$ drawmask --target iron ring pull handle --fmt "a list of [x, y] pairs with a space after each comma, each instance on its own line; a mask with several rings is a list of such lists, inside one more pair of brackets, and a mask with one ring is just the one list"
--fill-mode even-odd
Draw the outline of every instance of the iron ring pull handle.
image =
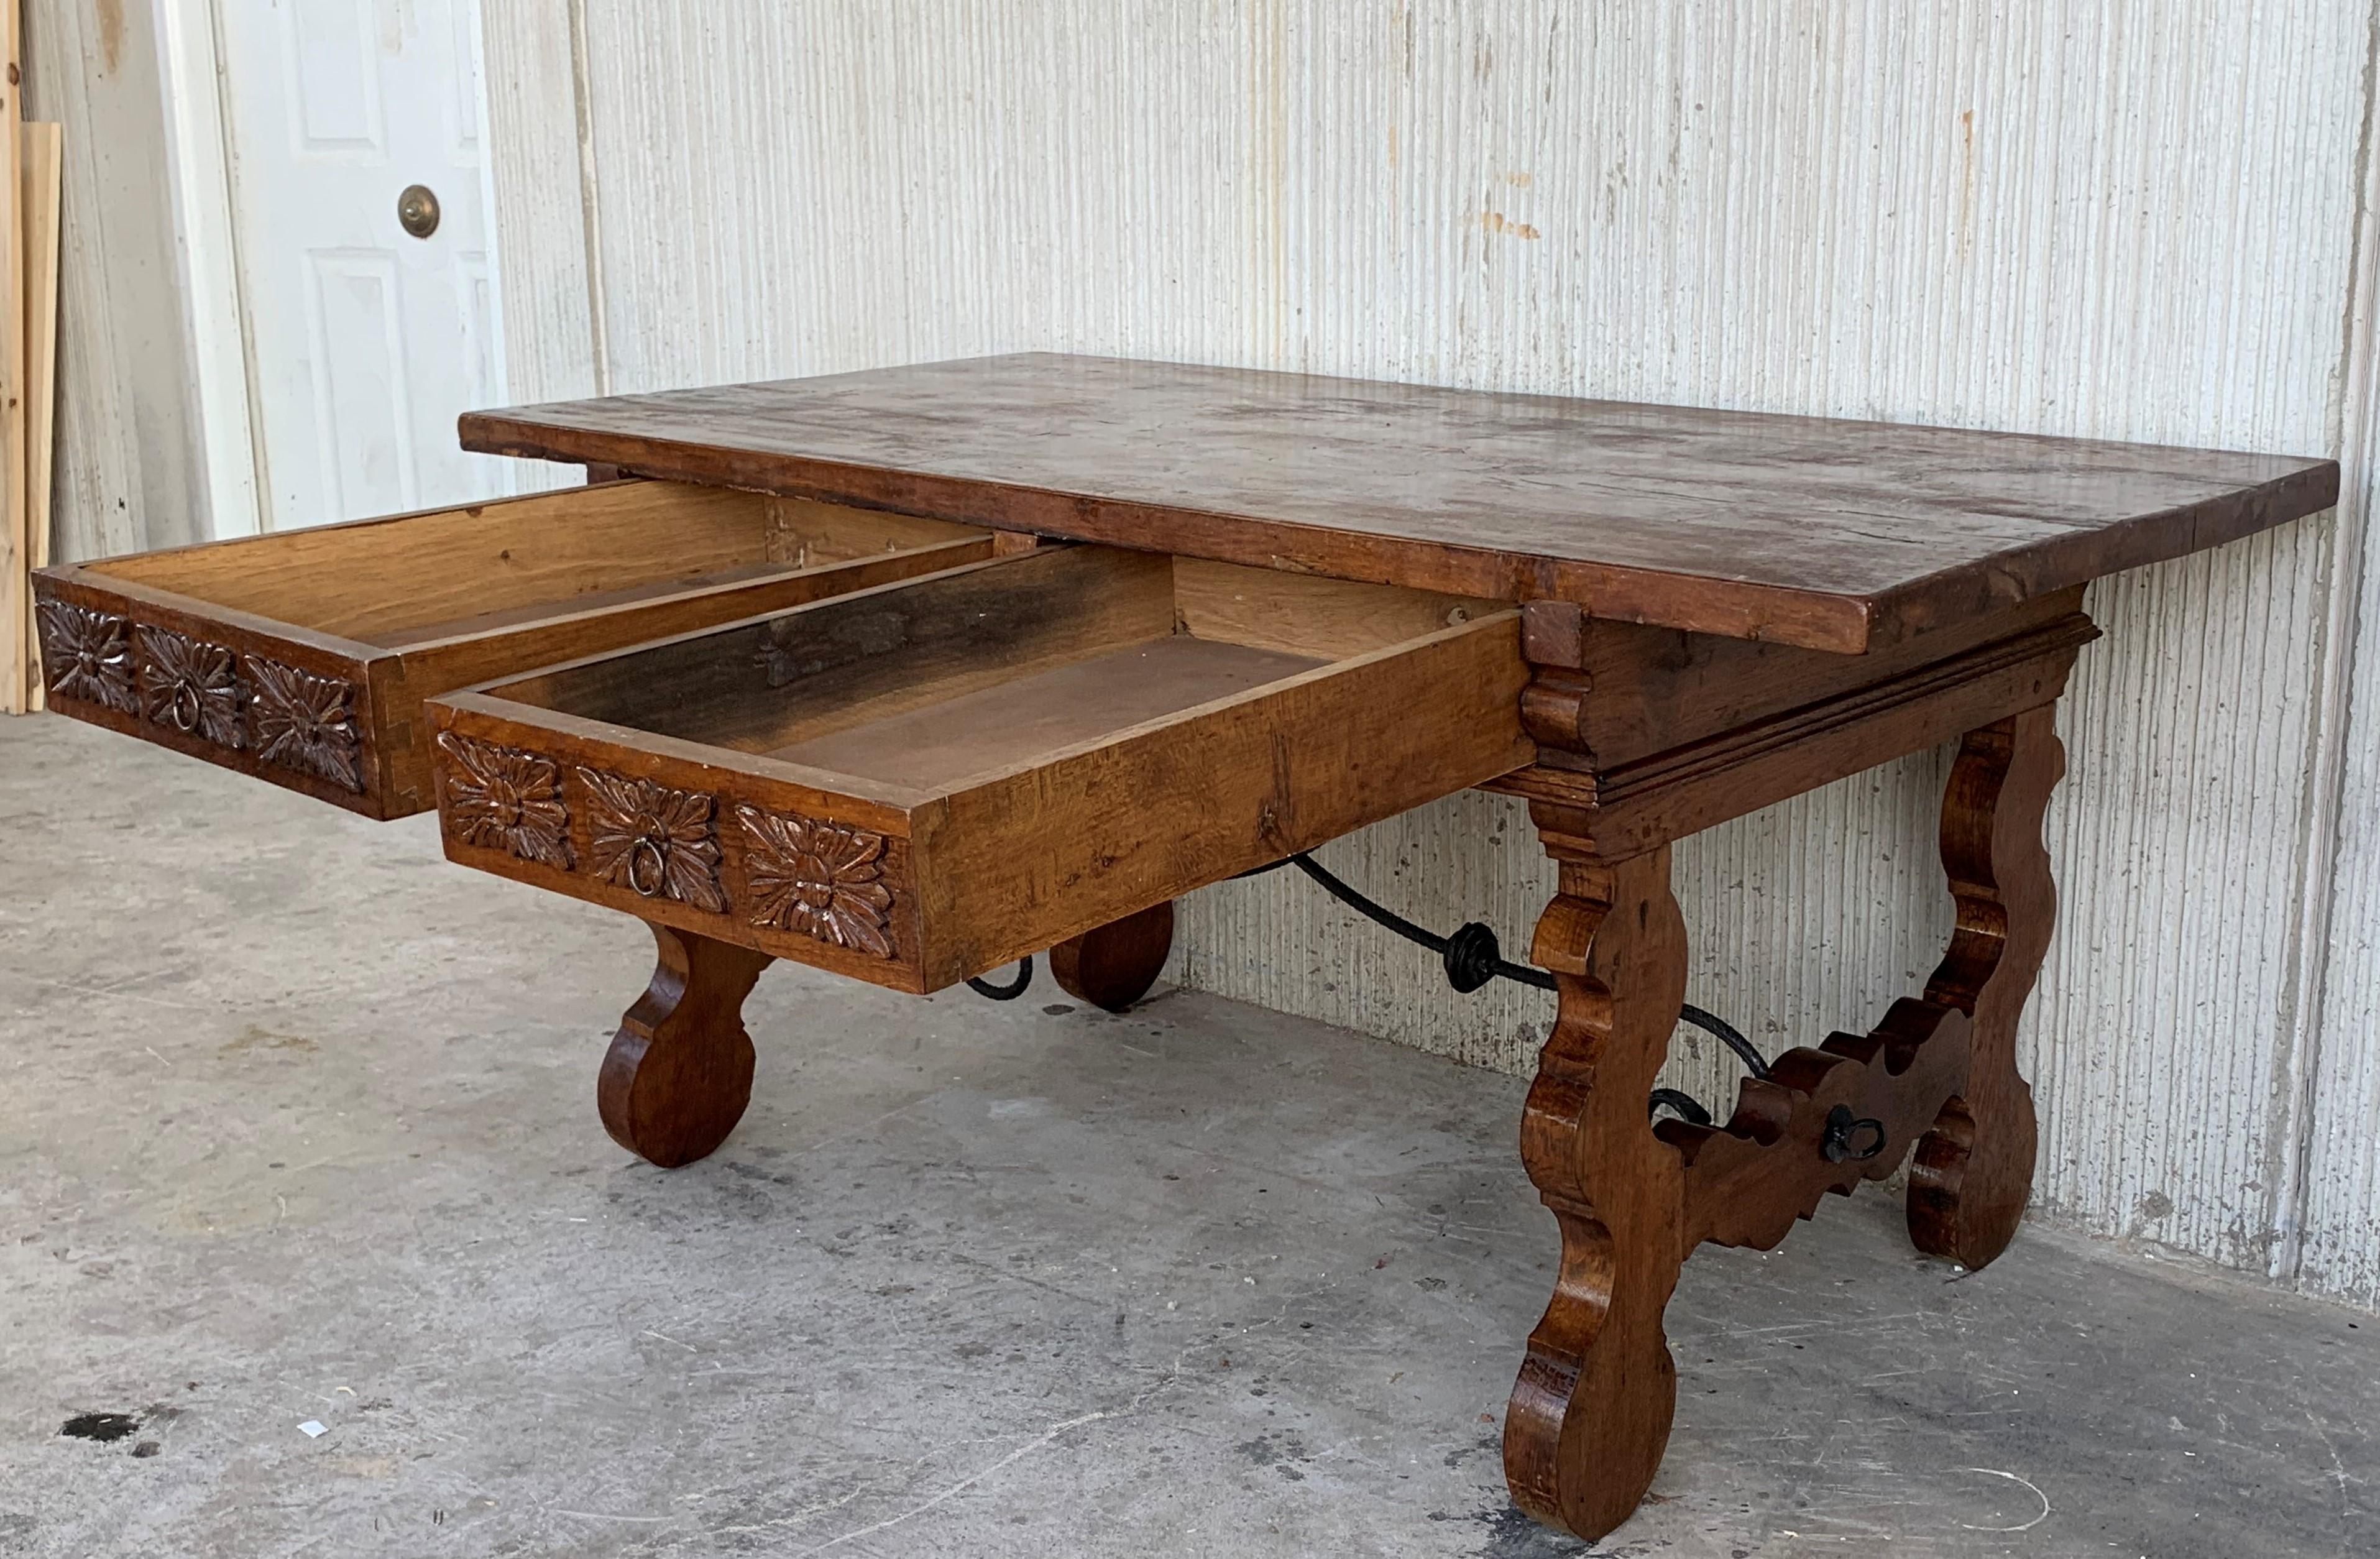
[[197, 734], [203, 713], [203, 700], [200, 690], [194, 683], [186, 678], [174, 683], [168, 707], [168, 721], [175, 728], [186, 734]]
[[1862, 1162], [1872, 1160], [1881, 1153], [1888, 1140], [1888, 1130], [1879, 1119], [1856, 1115], [1849, 1105], [1837, 1103], [1828, 1114], [1820, 1141], [1821, 1153], [1829, 1163]]
[[661, 845], [649, 835], [637, 839], [628, 855], [626, 874], [627, 885], [639, 895], [650, 898], [660, 895], [667, 883], [667, 860]]

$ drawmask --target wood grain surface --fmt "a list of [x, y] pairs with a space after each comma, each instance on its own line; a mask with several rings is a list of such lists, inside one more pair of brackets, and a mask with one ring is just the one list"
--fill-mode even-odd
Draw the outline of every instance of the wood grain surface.
[[[128, 698], [106, 698], [104, 655], [82, 672], [62, 664], [51, 688], [59, 711], [382, 818], [404, 816], [431, 806], [428, 731], [417, 716], [422, 698], [490, 678], [985, 558], [993, 542], [984, 531], [874, 511], [801, 505], [721, 490], [626, 481], [432, 511], [236, 539], [44, 569], [33, 579], [48, 630], [72, 656], [76, 635], [122, 625], [122, 668], [132, 669], [147, 627], [342, 688], [336, 726], [353, 726], [356, 750], [327, 762], [320, 750], [266, 740], [226, 743], [147, 717]], [[270, 684], [236, 668], [231, 690], [242, 713]]]
[[1996, 1258], [2012, 1238], [2029, 1198], [2037, 1150], [2037, 1122], [2030, 1086], [2017, 1069], [2014, 1034], [2056, 929], [2057, 892], [2042, 827], [2050, 797], [2065, 773], [2065, 750], [2056, 733], [2054, 706], [2043, 705], [1966, 735], [1945, 796], [1940, 832], [1941, 856], [1958, 909], [1952, 944], [1928, 982], [1925, 1001], [1953, 1007], [1973, 1019], [1973, 1053], [1965, 1082], [1917, 1146], [1909, 1178], [1908, 1227], [1919, 1248], [1977, 1270]]
[[1599, 617], [1861, 653], [2127, 568], [2215, 546], [2330, 505], [2338, 492], [2335, 462], [1973, 431], [1474, 391], [1111, 359], [1026, 354], [467, 414], [459, 426], [467, 449], [572, 461], [1258, 566], [1503, 599], [1569, 600]]
[[[1332, 586], [1269, 570], [1201, 566], [1180, 590], [1172, 558], [1122, 549], [1062, 546], [996, 558], [432, 698], [449, 858], [702, 934], [904, 990], [930, 992], [1126, 920], [1194, 889], [1527, 764], [1536, 750], [1521, 727], [1520, 613], [1508, 607], [1472, 617], [1470, 601], [1359, 585]], [[790, 924], [752, 867], [751, 836], [721, 822], [747, 809], [781, 821], [785, 872], [812, 904], [840, 886], [853, 916], [882, 887], [881, 923]], [[566, 848], [526, 847], [485, 821], [517, 773], [537, 773], [539, 798], [563, 808]], [[607, 872], [590, 828], [598, 813], [637, 820], [610, 833], [639, 846]], [[864, 831], [880, 846], [845, 845], [836, 831]]]
[[1538, 803], [1531, 810], [1543, 844], [1559, 863], [1559, 891], [1537, 923], [1530, 960], [1556, 976], [1559, 1006], [1522, 1117], [1521, 1153], [1530, 1177], [1557, 1220], [1561, 1250], [1552, 1297], [1533, 1333], [1505, 1414], [1503, 1453], [1508, 1489], [1522, 1510], [1594, 1542], [1618, 1526], [1637, 1507], [1663, 1457], [1676, 1402], [1676, 1373], [1663, 1327], [1663, 1312], [1689, 1248], [1682, 1239], [1683, 1180], [1679, 1154], [1649, 1128], [1645, 1102], [1659, 1073], [1684, 995], [1689, 944], [1673, 894], [1668, 846], [1617, 862], [1596, 854], [1567, 809]]
[[1265, 686], [1327, 664], [1318, 659], [1179, 634], [1125, 646], [775, 749], [768, 755], [794, 763], [927, 788], [955, 787], [972, 775], [1014, 767], [1037, 757]]
[[656, 968], [646, 993], [626, 1010], [598, 1072], [598, 1115], [613, 1140], [658, 1166], [673, 1169], [706, 1157], [724, 1140], [747, 1107], [757, 1063], [755, 1049], [741, 1019], [741, 1005], [771, 959], [767, 954], [691, 933], [657, 922], [648, 922], [659, 947]]
[[1110, 1012], [1123, 1012], [1146, 993], [1162, 971], [1172, 946], [1174, 915], [1171, 900], [1054, 944], [1048, 953], [1050, 971], [1058, 985], [1075, 998]]
[[[1811, 657], [1878, 673], [1864, 682], [1845, 683], [1832, 677], [1767, 683], [1735, 707], [1739, 722], [1727, 729], [1654, 754], [1607, 765], [1547, 762], [1548, 758], [1573, 758], [1549, 745], [1584, 722], [1536, 718], [1529, 725], [1540, 743], [1537, 764], [1490, 782], [1490, 788], [1576, 808], [1580, 829], [1597, 849], [1616, 858], [1682, 838], [2060, 697], [2080, 648], [2099, 635], [2085, 614], [2070, 613], [1934, 661], [1901, 668], [1898, 653], [1856, 659]], [[1524, 697], [1524, 710], [1543, 717], [1550, 705], [1600, 699], [1600, 685], [1587, 695], [1543, 672]], [[1694, 725], [1691, 703], [1676, 718], [1682, 729]]]

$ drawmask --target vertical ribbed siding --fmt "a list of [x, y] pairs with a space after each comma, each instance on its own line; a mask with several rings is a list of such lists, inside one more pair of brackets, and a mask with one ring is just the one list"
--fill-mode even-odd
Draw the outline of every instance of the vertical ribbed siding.
[[[1612, 396], [2314, 453], [2340, 443], [2342, 327], [2355, 250], [2368, 15], [2306, 0], [2253, 9], [2206, 0], [2015, 8], [1973, 3], [1612, 6], [995, 3], [643, 6], [583, 0], [607, 382], [620, 391], [1038, 347]], [[2374, 653], [2362, 652], [2364, 711], [2340, 863], [2320, 1087], [2310, 1087], [2309, 907], [2327, 890], [2304, 866], [2324, 761], [2331, 518], [2096, 588], [2106, 639], [2086, 652], [2063, 718], [2073, 770], [2049, 820], [2065, 907], [2023, 1042], [2044, 1110], [2043, 1205], [2084, 1228], [2148, 1235], [2248, 1268], [2266, 1264], [2304, 1140], [2309, 1284], [2368, 1293], [2380, 1271], [2367, 1124], [2380, 1079], [2375, 1030]], [[1693, 999], [1742, 1018], [1772, 1050], [1870, 1022], [1928, 968], [1949, 923], [1931, 837], [1944, 754], [1897, 763], [1686, 843], [1677, 877], [1698, 948]], [[1534, 992], [1451, 995], [1424, 958], [1288, 878], [1210, 889], [1184, 906], [1179, 971], [1189, 982], [1502, 1067], [1525, 1068], [1548, 1015]], [[1517, 806], [1466, 795], [1330, 846], [1331, 865], [1427, 924], [1482, 918], [1522, 951], [1550, 880]], [[1689, 1040], [1678, 1080], [1719, 1098], [1731, 1069]], [[513, 319], [516, 354], [548, 326], [536, 311]], [[538, 262], [507, 250], [507, 283]]]
[[[2309, 835], [2317, 861], [2334, 838], [2326, 922], [2310, 928], [2308, 1005], [2315, 1015], [2320, 1051], [2296, 1102], [2302, 1210], [2289, 1274], [2304, 1286], [2380, 1307], [2380, 559], [2374, 556], [2373, 510], [2380, 499], [2380, 103], [2369, 104], [2362, 154], [2358, 262], [2346, 323], [2340, 416], [2345, 483], [2334, 560], [2331, 662], [2336, 667], [2322, 716], [2335, 727], [2340, 784], [2335, 815], [2312, 819]], [[2380, 74], [2380, 9], [2375, 9], [2367, 56], [2366, 92]]]
[[[2351, 447], [2362, 456], [2350, 493], [2366, 530], [2360, 572], [2358, 609], [2348, 618], [2361, 627], [2351, 644], [2351, 709], [2347, 726], [2346, 778], [2338, 810], [2334, 890], [2318, 1008], [2323, 1041], [2308, 1100], [2306, 1188], [2299, 1279], [2302, 1285], [2380, 1308], [2380, 561], [2373, 558], [2369, 519], [2380, 499], [2370, 460], [2380, 445], [2380, 396], [2359, 407], [2365, 420]], [[2374, 345], [2373, 321], [2367, 314], [2355, 342], [2369, 369]]]
[[483, 0], [482, 66], [492, 156], [487, 177], [497, 231], [498, 298], [505, 345], [504, 376], [506, 394], [521, 402], [574, 398], [600, 393], [593, 359], [592, 282], [589, 273], [574, 54], [567, 42], [575, 34], [577, 0]]

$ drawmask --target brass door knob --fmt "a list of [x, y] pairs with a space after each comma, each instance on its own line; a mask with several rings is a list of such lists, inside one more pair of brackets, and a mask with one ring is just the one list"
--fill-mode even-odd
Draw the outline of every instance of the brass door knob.
[[414, 238], [426, 239], [435, 231], [440, 222], [441, 211], [435, 193], [424, 185], [415, 184], [401, 191], [397, 204], [397, 213], [400, 224]]

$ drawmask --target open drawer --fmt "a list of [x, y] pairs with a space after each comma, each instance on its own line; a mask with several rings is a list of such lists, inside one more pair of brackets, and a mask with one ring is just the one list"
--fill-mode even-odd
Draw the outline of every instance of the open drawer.
[[930, 991], [1531, 761], [1535, 750], [1520, 726], [1519, 614], [1502, 603], [1098, 547], [1063, 547], [1003, 557], [429, 700], [443, 836], [450, 859], [704, 934], [908, 991]]
[[990, 533], [945, 522], [729, 490], [638, 481], [58, 566], [36, 574], [36, 621], [51, 708], [379, 817], [396, 817], [431, 806], [428, 737], [418, 716], [421, 698], [480, 680], [990, 556]]

